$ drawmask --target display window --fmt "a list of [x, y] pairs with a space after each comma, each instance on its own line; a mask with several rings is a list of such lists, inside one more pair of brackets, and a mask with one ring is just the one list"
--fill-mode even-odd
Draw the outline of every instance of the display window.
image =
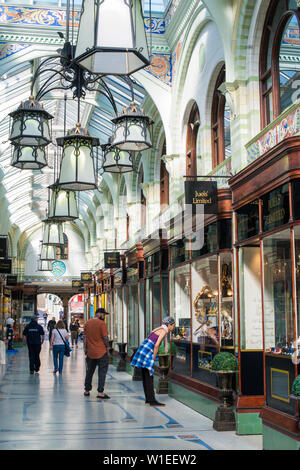
[[176, 347], [176, 353], [173, 362], [173, 370], [178, 373], [189, 376], [191, 375], [191, 287], [190, 264], [187, 264], [170, 271], [170, 288], [171, 310], [171, 314], [175, 320], [175, 328], [173, 340]]
[[139, 308], [138, 299], [138, 284], [134, 285], [128, 286], [128, 350], [134, 347], [138, 347], [139, 343], [139, 334], [138, 311], [138, 306]]
[[120, 342], [123, 342], [123, 297], [122, 288], [118, 288], [116, 289], [115, 298], [115, 326], [114, 343], [115, 345]]
[[291, 234], [289, 229], [264, 238], [263, 242], [264, 262], [264, 323], [265, 349], [277, 352], [289, 352], [294, 340], [293, 302], [292, 281], [291, 252]]

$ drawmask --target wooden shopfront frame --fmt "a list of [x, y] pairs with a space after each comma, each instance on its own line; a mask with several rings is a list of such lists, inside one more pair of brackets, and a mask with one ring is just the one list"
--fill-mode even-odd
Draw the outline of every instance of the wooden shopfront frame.
[[[283, 231], [289, 231], [291, 271], [293, 341], [296, 341], [298, 335], [297, 326], [296, 270], [295, 259], [295, 228], [300, 226], [299, 213], [295, 221], [294, 212], [294, 199], [293, 188], [296, 181], [300, 181], [300, 163], [299, 159], [300, 145], [300, 137], [296, 136], [285, 139], [276, 146], [268, 151], [236, 175], [230, 179], [229, 183], [232, 190], [235, 222], [235, 240], [238, 240], [238, 228], [237, 215], [239, 210], [246, 205], [254, 201], [259, 201], [259, 228], [258, 233], [247, 239], [235, 243], [237, 278], [238, 284], [240, 279], [239, 264], [239, 250], [245, 247], [253, 245], [259, 248], [260, 260], [261, 288], [262, 342], [261, 352], [263, 363], [263, 394], [259, 396], [245, 397], [239, 397], [239, 406], [246, 407], [251, 403], [259, 409], [263, 423], [299, 440], [300, 434], [298, 427], [298, 403], [284, 394], [280, 388], [279, 374], [274, 382], [272, 372], [277, 370], [282, 372], [281, 377], [288, 375], [289, 389], [294, 379], [299, 373], [299, 365], [293, 363], [288, 355], [266, 351], [266, 323], [264, 277], [265, 268], [264, 263], [264, 241], [272, 236], [280, 235]], [[285, 219], [283, 224], [266, 231], [263, 222], [263, 198], [278, 189], [283, 187], [288, 184], [288, 215]], [[240, 295], [237, 296], [237, 304], [239, 357], [241, 364], [241, 314]], [[240, 375], [240, 388], [241, 386], [241, 373]]]
[[[223, 221], [232, 221], [231, 198], [231, 191], [228, 189], [218, 190], [218, 214], [213, 216], [206, 217], [205, 224], [205, 228], [215, 223], [217, 227], [217, 247], [215, 251], [206, 253], [196, 257], [192, 257], [191, 244], [191, 240], [189, 243], [188, 255], [185, 260], [172, 266], [171, 257], [171, 246], [175, 240], [169, 240], [169, 267], [170, 315], [172, 315], [172, 304], [171, 297], [172, 281], [171, 277], [174, 270], [178, 268], [184, 267], [188, 268], [190, 283], [190, 292], [193, 293], [193, 286], [192, 265], [198, 261], [207, 260], [213, 257], [217, 259], [217, 283], [218, 295], [217, 299], [218, 317], [218, 331], [220, 332], [221, 328], [220, 315], [221, 288], [220, 269], [220, 261], [222, 254], [230, 254], [233, 268], [232, 243], [232, 230], [229, 242], [230, 248], [224, 249], [219, 249], [220, 241], [220, 228]], [[192, 389], [197, 392], [209, 395], [212, 400], [218, 400], [215, 375], [210, 373], [209, 369], [201, 367], [203, 374], [202, 380], [198, 377], [196, 378], [193, 371], [195, 358], [193, 352], [194, 346], [192, 333], [188, 342], [191, 351], [190, 358], [189, 374], [184, 375], [177, 372], [172, 368], [169, 373], [169, 377], [171, 381]], [[221, 347], [221, 334], [218, 335], [218, 345], [210, 345], [210, 348], [201, 346], [196, 352], [197, 357], [200, 350], [213, 356], [218, 352], [222, 350], [230, 351], [234, 353], [234, 331], [233, 333], [233, 342], [232, 347]], [[192, 322], [193, 310], [193, 298], [190, 293], [189, 307], [190, 311], [190, 318]], [[234, 302], [232, 302], [232, 310], [233, 322], [236, 321]], [[234, 292], [234, 277], [232, 271], [232, 295]], [[181, 213], [177, 218], [184, 217]], [[183, 344], [178, 343], [179, 347]], [[172, 228], [172, 221], [170, 225]]]

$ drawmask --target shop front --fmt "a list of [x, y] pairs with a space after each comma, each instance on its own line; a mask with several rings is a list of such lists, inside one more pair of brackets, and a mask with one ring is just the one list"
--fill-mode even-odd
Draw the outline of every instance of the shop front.
[[[196, 409], [210, 418], [214, 418], [214, 409], [209, 402], [217, 402], [216, 376], [211, 371], [211, 362], [216, 353], [223, 351], [235, 352], [234, 346], [235, 318], [233, 300], [233, 268], [231, 194], [228, 190], [218, 191], [218, 215], [210, 218], [203, 229], [203, 243], [198, 247], [194, 245], [192, 234], [186, 234], [186, 238], [169, 241], [170, 283], [170, 314], [175, 318], [176, 326], [172, 340], [173, 344], [171, 361], [172, 365], [169, 377], [172, 384], [171, 388], [176, 399], [185, 395], [185, 402], [190, 403], [187, 393], [176, 387], [180, 385], [202, 396], [196, 405]], [[198, 232], [194, 235], [200, 239]]]
[[299, 371], [300, 344], [299, 333], [300, 281], [300, 206], [299, 202], [300, 176], [300, 168], [299, 157], [300, 143], [299, 137], [293, 137], [285, 140], [259, 158], [230, 180], [232, 190], [236, 224], [236, 255], [239, 290], [238, 305], [240, 357], [241, 368], [240, 383], [241, 393], [258, 406], [261, 401], [260, 415], [263, 425], [264, 449], [272, 448], [272, 442], [279, 437], [286, 448], [298, 448], [300, 439], [298, 402], [291, 397], [291, 389], [293, 382]]

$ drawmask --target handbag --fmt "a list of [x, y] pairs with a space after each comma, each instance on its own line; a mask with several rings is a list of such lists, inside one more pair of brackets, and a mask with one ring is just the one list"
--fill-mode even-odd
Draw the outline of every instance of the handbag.
[[72, 350], [72, 349], [69, 344], [68, 341], [63, 338], [58, 328], [57, 330], [58, 332], [65, 345], [64, 356], [69, 357], [70, 357], [70, 353]]

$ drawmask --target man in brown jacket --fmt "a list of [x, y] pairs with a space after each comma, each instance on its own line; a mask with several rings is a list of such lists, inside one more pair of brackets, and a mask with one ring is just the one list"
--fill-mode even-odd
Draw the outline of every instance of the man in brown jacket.
[[85, 388], [84, 395], [89, 396], [92, 389], [92, 379], [96, 368], [98, 365], [98, 393], [97, 398], [102, 399], [109, 399], [110, 397], [104, 393], [104, 386], [109, 363], [108, 350], [109, 341], [108, 332], [104, 320], [106, 314], [109, 314], [102, 308], [98, 308], [95, 313], [95, 318], [92, 318], [87, 321], [84, 328], [84, 345], [86, 357], [86, 367]]

